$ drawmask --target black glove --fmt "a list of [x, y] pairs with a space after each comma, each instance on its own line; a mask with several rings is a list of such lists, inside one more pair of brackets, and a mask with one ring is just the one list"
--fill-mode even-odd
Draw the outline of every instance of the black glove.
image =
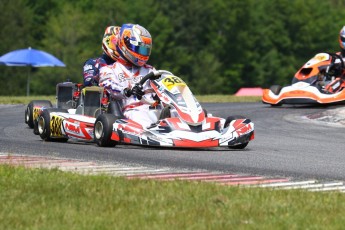
[[132, 96], [130, 95], [135, 95], [139, 101], [140, 99], [141, 101], [143, 94], [144, 96], [143, 87], [140, 85], [136, 85], [131, 89], [127, 89], [127, 87], [124, 91], [124, 94], [128, 97]]

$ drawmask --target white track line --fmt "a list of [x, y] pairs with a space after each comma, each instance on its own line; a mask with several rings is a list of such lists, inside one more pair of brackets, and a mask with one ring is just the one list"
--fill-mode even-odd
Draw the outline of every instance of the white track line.
[[290, 186], [284, 187], [281, 189], [312, 189], [332, 187], [337, 187], [342, 186], [345, 184], [342, 182], [330, 182], [326, 183], [312, 184], [297, 186]]
[[[215, 182], [226, 185], [239, 184], [244, 187], [254, 187], [280, 189], [301, 189], [314, 192], [333, 191], [345, 192], [345, 183], [340, 181], [320, 183], [316, 180], [297, 181], [277, 182], [266, 182], [271, 179], [265, 177], [249, 175], [227, 174], [219, 172], [203, 171], [199, 171], [177, 170], [169, 168], [158, 168], [139, 166], [131, 166], [123, 164], [103, 164], [95, 162], [82, 161], [55, 157], [33, 156], [4, 153], [0, 152], [0, 164], [22, 165], [25, 167], [39, 168], [39, 167], [52, 169], [53, 167], [62, 171], [93, 175], [97, 175], [104, 174], [114, 176], [124, 176], [128, 179], [143, 179], [166, 180], [181, 180], [192, 181]], [[264, 183], [260, 183], [260, 180], [265, 181]], [[250, 181], [250, 185], [244, 185], [247, 183], [249, 184]], [[276, 181], [280, 179], [275, 178]], [[288, 180], [288, 178], [282, 178]]]
[[293, 186], [302, 185], [311, 184], [315, 184], [316, 182], [316, 180], [308, 180], [306, 181], [301, 181], [293, 182], [295, 181], [288, 182], [274, 183], [266, 184], [262, 184], [255, 186], [258, 187], [278, 187]]

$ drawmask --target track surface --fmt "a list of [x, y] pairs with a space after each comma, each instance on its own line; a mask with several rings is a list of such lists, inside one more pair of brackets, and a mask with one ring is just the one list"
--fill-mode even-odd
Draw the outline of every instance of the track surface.
[[229, 115], [243, 115], [251, 119], [255, 125], [255, 139], [243, 150], [231, 150], [223, 148], [194, 150], [186, 149], [173, 149], [120, 145], [114, 148], [101, 148], [92, 143], [87, 143], [71, 141], [64, 143], [43, 142], [39, 136], [34, 135], [24, 122], [24, 115], [25, 105], [0, 105], [0, 152], [14, 154], [49, 156], [112, 163], [138, 164], [157, 167], [164, 167], [188, 169], [202, 169], [232, 173], [241, 173], [257, 175], [287, 177], [298, 179], [339, 180], [345, 180], [345, 153], [344, 149], [345, 127], [328, 126], [303, 119], [302, 115], [315, 114], [340, 107], [331, 106], [327, 107], [316, 107], [286, 106], [275, 108], [259, 103], [204, 103], [203, 107], [210, 113], [216, 116], [225, 117]]

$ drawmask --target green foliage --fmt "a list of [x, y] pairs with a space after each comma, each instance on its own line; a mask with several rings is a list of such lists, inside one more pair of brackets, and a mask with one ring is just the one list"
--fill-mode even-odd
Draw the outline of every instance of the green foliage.
[[339, 49], [337, 40], [339, 31], [342, 25], [340, 20], [334, 20], [344, 13], [332, 7], [330, 2], [310, 0], [303, 1], [296, 0], [292, 1], [288, 0], [279, 0], [277, 1], [252, 1], [252, 8], [256, 9], [251, 16], [249, 20], [251, 20], [250, 37], [253, 41], [249, 45], [251, 52], [247, 53], [252, 61], [247, 64], [245, 68], [245, 72], [249, 77], [249, 82], [244, 82], [248, 85], [255, 84], [265, 87], [269, 87], [272, 83], [279, 84], [285, 84], [290, 83], [295, 72], [310, 58], [315, 54], [319, 52], [334, 52]]
[[[134, 2], [129, 0], [101, 0], [103, 1], [81, 0], [70, 1], [64, 0], [5, 0], [0, 2], [0, 20], [2, 41], [0, 45], [1, 55], [13, 50], [31, 46], [52, 53], [66, 64], [67, 68], [40, 68], [31, 74], [31, 95], [53, 94], [56, 83], [70, 79], [76, 82], [82, 82], [82, 66], [87, 59], [101, 55], [101, 41], [105, 28], [110, 25], [121, 25], [125, 23], [138, 23], [148, 29], [153, 37], [153, 49], [149, 63], [159, 69], [166, 69], [183, 78], [196, 94], [233, 94], [241, 87], [268, 87], [273, 84], [289, 84], [294, 74], [306, 61], [318, 52], [335, 52], [339, 50], [338, 39], [339, 30], [343, 26], [345, 14], [343, 1], [335, 0], [324, 1], [312, 0], [242, 0], [192, 0], [188, 1], [182, 0], [138, 0]], [[1, 76], [0, 95], [25, 95], [28, 68], [0, 66]]]
[[[28, 1], [26, 0], [4, 0], [0, 2], [0, 23], [1, 27], [0, 34], [1, 39], [0, 48], [0, 53], [1, 55], [13, 50], [26, 48], [33, 44], [34, 38], [32, 32], [34, 29], [34, 13], [33, 9], [27, 7]], [[10, 67], [0, 66], [0, 82], [1, 80], [0, 89], [0, 95], [8, 95], [10, 94], [25, 95], [26, 91], [26, 78], [28, 70], [27, 68], [19, 67]]]

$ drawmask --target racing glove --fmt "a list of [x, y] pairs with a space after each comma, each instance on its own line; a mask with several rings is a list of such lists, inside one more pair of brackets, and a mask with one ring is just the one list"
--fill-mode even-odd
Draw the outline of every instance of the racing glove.
[[144, 95], [143, 87], [140, 85], [136, 85], [131, 89], [127, 89], [129, 88], [124, 89], [124, 92], [125, 96], [129, 97], [133, 95], [137, 97], [138, 100], [141, 100], [143, 95]]

